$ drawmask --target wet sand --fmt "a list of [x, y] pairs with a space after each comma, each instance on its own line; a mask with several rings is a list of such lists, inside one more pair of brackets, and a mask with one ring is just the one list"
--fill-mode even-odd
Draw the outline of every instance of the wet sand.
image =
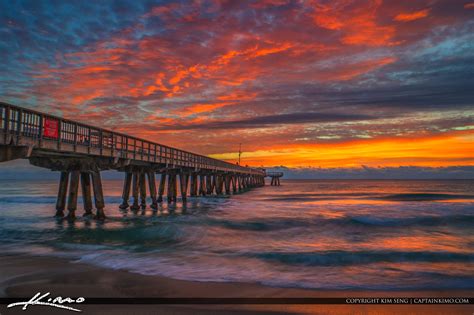
[[[31, 297], [38, 292], [51, 292], [52, 297], [59, 296], [75, 298], [81, 296], [86, 298], [99, 297], [160, 297], [164, 298], [175, 297], [189, 298], [198, 297], [204, 298], [255, 297], [273, 298], [282, 297], [440, 297], [474, 297], [474, 292], [462, 290], [424, 291], [396, 291], [390, 292], [343, 290], [338, 291], [294, 289], [290, 288], [277, 288], [248, 283], [232, 283], [200, 282], [176, 280], [159, 276], [146, 276], [120, 270], [111, 270], [80, 263], [74, 263], [64, 259], [51, 257], [20, 255], [1, 255], [0, 260], [0, 296], [5, 297]], [[253, 313], [266, 314], [470, 314], [474, 314], [474, 305], [96, 305], [75, 305], [86, 314], [206, 314], [210, 313], [227, 314], [249, 314]], [[43, 306], [30, 306], [30, 314], [58, 314], [73, 313], [63, 310], [58, 310]], [[7, 309], [5, 304], [0, 306], [0, 314], [28, 314], [19, 307]]]

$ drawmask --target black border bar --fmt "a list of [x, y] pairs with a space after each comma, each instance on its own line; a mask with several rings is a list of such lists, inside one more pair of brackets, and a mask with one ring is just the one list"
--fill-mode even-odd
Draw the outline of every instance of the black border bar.
[[[322, 298], [312, 297], [270, 298], [112, 298], [108, 297], [102, 298], [85, 298], [84, 302], [80, 303], [65, 303], [62, 305], [78, 306], [82, 304], [90, 305], [107, 304], [131, 305], [146, 304], [144, 305], [161, 304], [166, 304], [175, 305], [179, 304], [186, 305], [213, 305], [249, 304], [253, 305], [264, 304], [333, 304], [356, 305], [432, 305], [436, 304], [441, 305], [470, 305], [474, 304], [474, 298], [464, 297], [395, 297], [326, 297]], [[31, 297], [25, 298], [0, 298], [0, 304], [7, 304], [30, 301]]]

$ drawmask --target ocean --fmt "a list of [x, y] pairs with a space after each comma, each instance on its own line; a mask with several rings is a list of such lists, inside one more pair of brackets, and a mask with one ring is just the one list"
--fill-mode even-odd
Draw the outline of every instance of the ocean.
[[101, 222], [82, 218], [82, 203], [77, 208], [78, 219], [72, 222], [53, 218], [58, 182], [53, 180], [0, 180], [0, 250], [3, 254], [16, 253], [63, 257], [74, 263], [78, 262], [147, 275], [160, 275], [176, 279], [197, 281], [238, 282], [258, 283], [270, 286], [318, 289], [420, 290], [425, 289], [474, 289], [474, 180], [407, 181], [403, 180], [283, 180], [280, 187], [267, 186], [229, 197], [207, 197], [189, 198], [185, 206], [179, 201], [174, 205], [162, 204], [157, 211], [148, 210], [135, 212], [119, 210], [122, 180], [104, 180], [107, 221]]

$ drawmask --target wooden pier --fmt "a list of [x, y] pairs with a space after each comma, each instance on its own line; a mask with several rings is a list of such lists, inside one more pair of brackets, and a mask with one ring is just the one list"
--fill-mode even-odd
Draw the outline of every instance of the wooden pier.
[[[147, 190], [152, 203], [148, 206], [157, 210], [158, 204], [165, 200], [170, 203], [177, 202], [178, 184], [182, 202], [186, 202], [188, 195], [192, 197], [241, 193], [251, 188], [264, 186], [266, 173], [261, 169], [245, 167], [167, 146], [128, 135], [5, 103], [0, 102], [0, 162], [22, 158], [27, 159], [33, 165], [60, 172], [60, 177], [56, 207], [56, 216], [63, 217], [67, 208], [67, 218], [74, 219], [75, 215], [80, 185], [83, 198], [84, 216], [93, 216], [98, 219], [105, 219], [104, 209], [105, 205], [100, 172], [104, 170], [116, 170], [124, 173], [124, 180], [121, 209], [139, 210], [147, 207]], [[157, 188], [155, 174], [160, 174], [160, 180]], [[93, 200], [96, 210], [95, 216], [93, 212]]]

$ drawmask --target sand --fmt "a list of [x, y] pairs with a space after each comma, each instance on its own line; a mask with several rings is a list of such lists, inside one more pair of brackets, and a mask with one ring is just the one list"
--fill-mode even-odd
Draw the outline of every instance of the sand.
[[[263, 297], [267, 298], [282, 297], [435, 297], [474, 297], [474, 292], [463, 290], [425, 291], [397, 291], [393, 292], [342, 290], [338, 291], [314, 290], [269, 287], [250, 283], [226, 283], [185, 281], [156, 276], [146, 276], [122, 270], [111, 270], [80, 263], [74, 263], [65, 259], [50, 257], [22, 255], [1, 255], [0, 260], [0, 296], [5, 297], [31, 297], [38, 292], [51, 292], [52, 296], [67, 296], [73, 298], [81, 296], [86, 298], [99, 297], [126, 297], [130, 298], [143, 297], [183, 297], [187, 298], [200, 297], [208, 298], [239, 297]], [[250, 314], [254, 313], [265, 314], [470, 314], [474, 314], [474, 305], [97, 305], [77, 304], [76, 307], [82, 310], [84, 314]], [[22, 311], [20, 307], [7, 309], [5, 305], [0, 305], [0, 314], [74, 314], [74, 312], [53, 309], [45, 306], [32, 306], [26, 311]]]

